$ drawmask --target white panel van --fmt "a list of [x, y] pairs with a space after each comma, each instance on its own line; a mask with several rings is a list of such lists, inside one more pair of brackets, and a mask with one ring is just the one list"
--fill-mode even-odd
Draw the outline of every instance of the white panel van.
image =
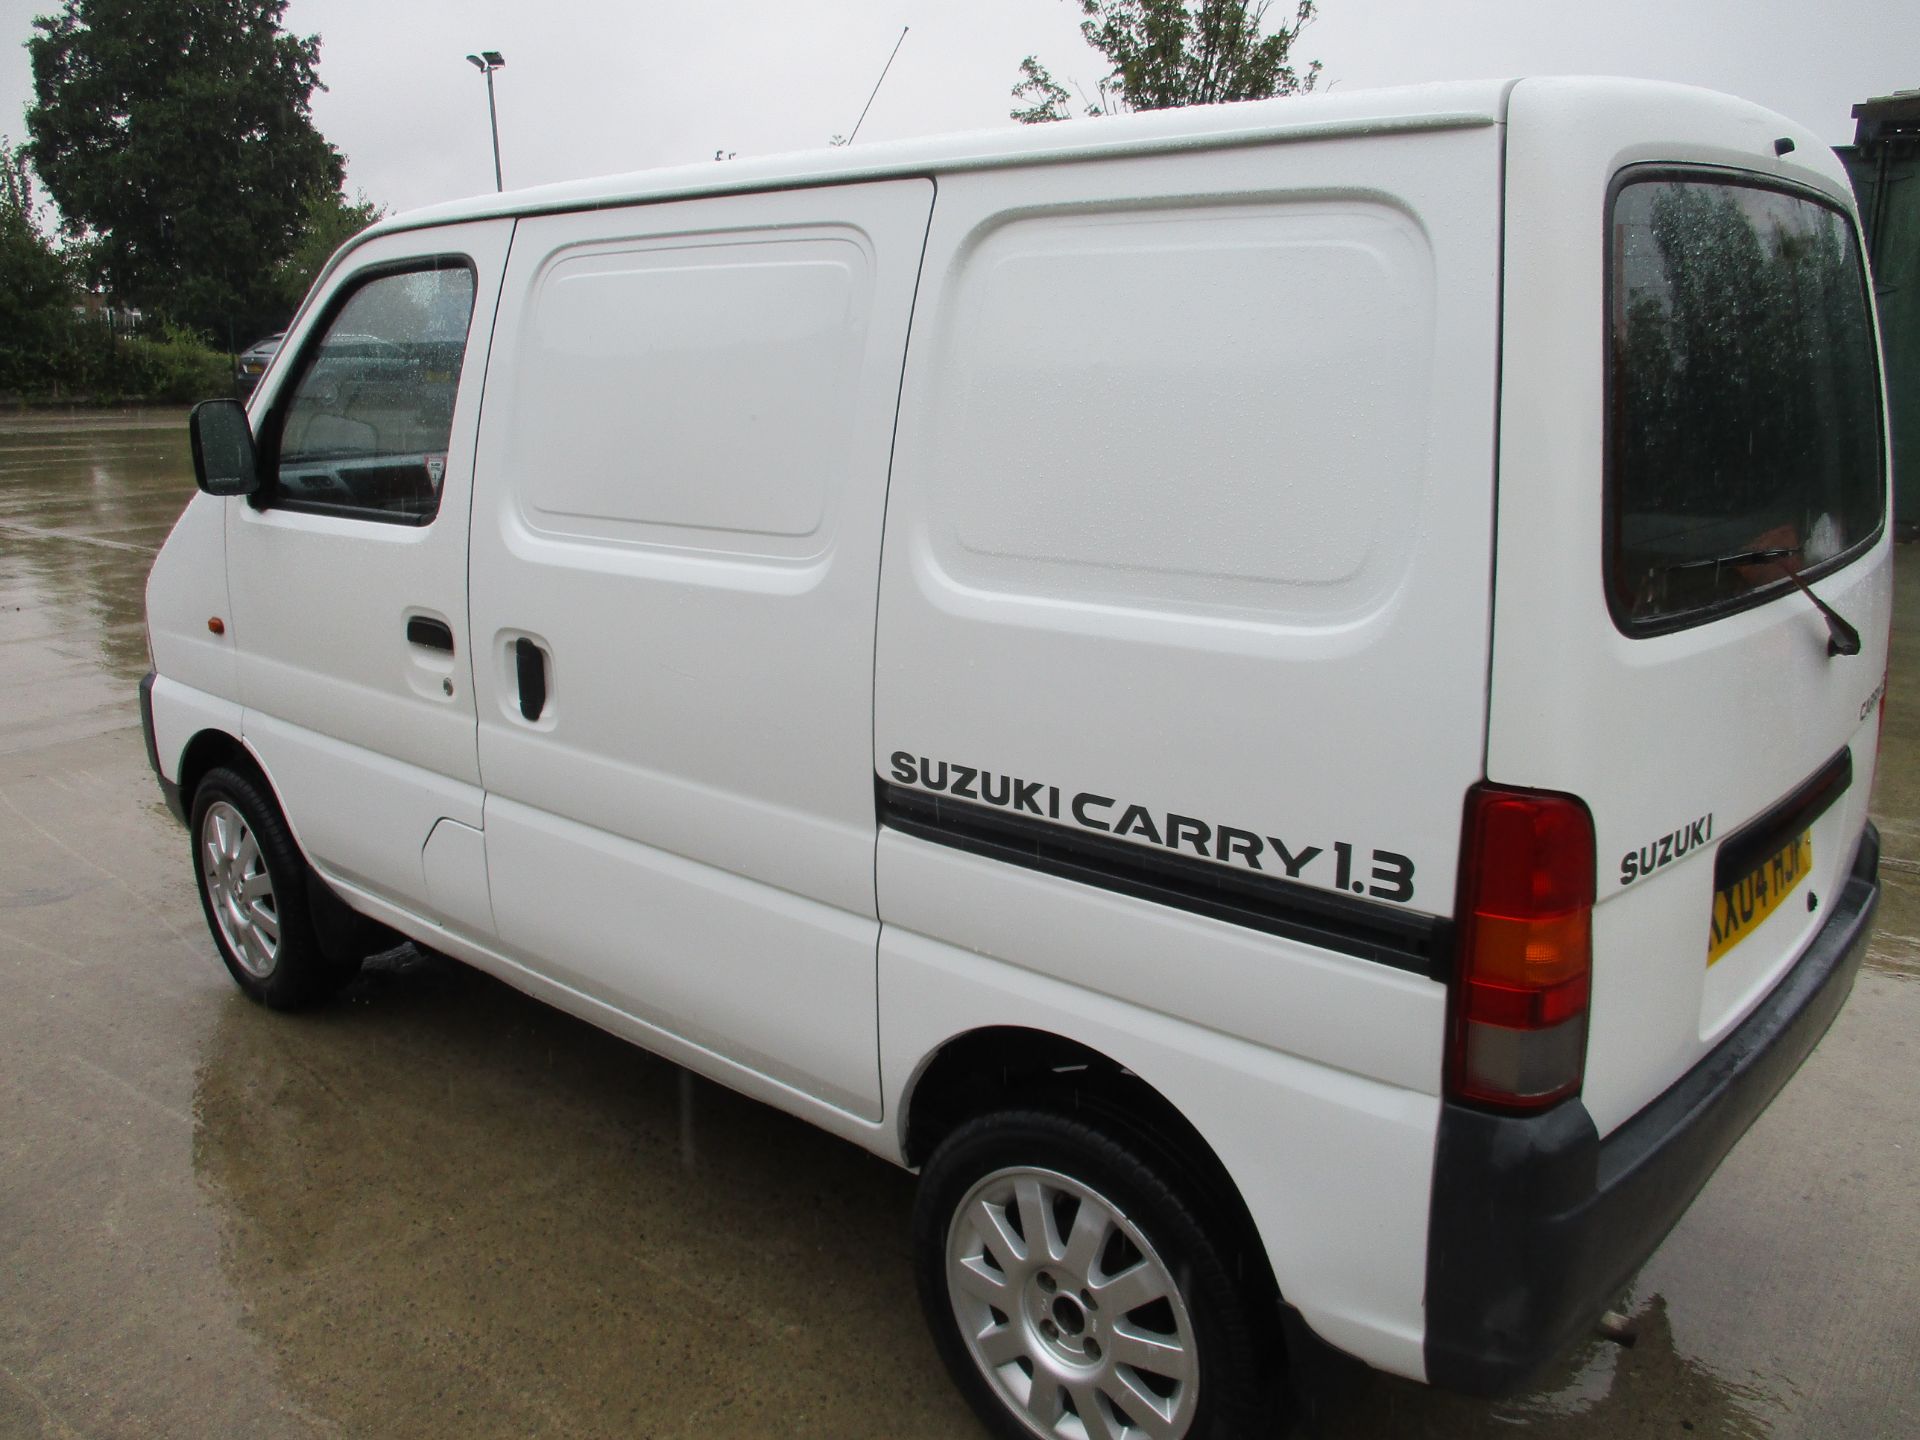
[[1283, 1359], [1320, 1340], [1395, 1374], [1483, 1394], [1516, 1384], [1590, 1327], [1823, 1033], [1850, 989], [1879, 897], [1871, 792], [1891, 613], [1884, 394], [1858, 225], [1843, 169], [1811, 132], [1751, 105], [1679, 86], [1559, 79], [1329, 95], [679, 170], [490, 197], [383, 221], [334, 257], [248, 405], [209, 401], [192, 422], [201, 486], [152, 570], [143, 717], [161, 787], [184, 822], [215, 946], [243, 990], [276, 1008], [319, 1002], [394, 931], [922, 1173], [914, 1236], [923, 1309], [958, 1384], [996, 1434], [1047, 1437], [1242, 1437], [1270, 1423]]

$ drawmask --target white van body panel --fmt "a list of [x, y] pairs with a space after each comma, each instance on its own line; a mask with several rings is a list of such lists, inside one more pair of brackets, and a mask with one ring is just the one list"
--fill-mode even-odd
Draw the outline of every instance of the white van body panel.
[[[981, 960], [983, 976], [1009, 964], [1041, 974], [1067, 987], [1192, 1025], [1224, 1038], [1255, 1044], [1309, 1064], [1429, 1098], [1436, 1096], [1444, 1033], [1445, 988], [1419, 976], [1099, 888], [1084, 886], [1071, 930], [1058, 928], [1062, 881], [1034, 871], [954, 850], [888, 829], [882, 831], [879, 866], [883, 890], [890, 896], [886, 938], [899, 931], [940, 938]], [[919, 1052], [921, 1058], [979, 1023], [963, 1026], [932, 1008], [931, 1024], [945, 1026], [935, 1045]], [[1245, 1098], [1228, 1091], [1200, 1111], [1210, 1117], [1243, 1107]], [[992, 1023], [1031, 1028], [1031, 1021], [1010, 1011]], [[1092, 1046], [1070, 1023], [1056, 1033]], [[912, 1008], [911, 998], [896, 1001], [896, 1015]], [[966, 966], [956, 963], [956, 983], [964, 979]], [[1205, 1132], [1200, 1115], [1188, 1115]]]
[[1431, 982], [1124, 896], [1092, 890], [1073, 907], [1073, 925], [1062, 927], [1062, 881], [883, 830], [879, 880], [889, 905], [880, 969], [882, 1063], [890, 1113], [904, 1120], [903, 1099], [925, 1058], [970, 1030], [1016, 1026], [1067, 1036], [1124, 1065], [1165, 1097], [1200, 1130], [1240, 1187], [1283, 1293], [1321, 1337], [1380, 1368], [1424, 1379], [1422, 1293], [1445, 991]]
[[472, 966], [541, 1001], [753, 1099], [772, 1105], [898, 1165], [904, 1159], [891, 1128], [869, 1121], [676, 1034], [595, 999], [476, 940], [431, 922], [412, 909], [402, 909], [338, 876], [321, 872], [325, 881], [355, 909], [410, 938]]
[[479, 827], [443, 817], [435, 824], [422, 851], [421, 862], [431, 917], [442, 926], [474, 936], [491, 936], [496, 930], [487, 883], [484, 833]]
[[[1298, 883], [1435, 916], [1451, 914], [1463, 792], [1482, 774], [1495, 411], [1500, 131], [1480, 128], [1240, 149], [1211, 157], [1202, 194], [1182, 199], [1203, 177], [1171, 157], [943, 180], [918, 301], [889, 506], [877, 666], [875, 771], [914, 789], [945, 787], [893, 775], [896, 753], [1045, 782], [1062, 794], [1058, 823], [1278, 877], [1284, 843]], [[1205, 821], [1212, 840], [1166, 835], [1168, 814]], [[1229, 846], [1220, 827], [1261, 837]], [[1067, 796], [1110, 798], [1075, 811]]]
[[[167, 683], [214, 698], [238, 701], [234, 632], [225, 622], [231, 613], [227, 576], [224, 501], [196, 491], [182, 512], [153, 563], [146, 586], [149, 645], [154, 669]], [[173, 769], [191, 732], [172, 748], [161, 747], [160, 758], [169, 778], [177, 778]], [[209, 621], [221, 620], [224, 634], [213, 633]]]
[[[475, 439], [498, 290], [512, 228], [510, 222], [484, 222], [361, 244], [306, 311], [282, 351], [297, 356], [327, 317], [329, 296], [369, 272], [431, 256], [461, 256], [475, 269], [474, 301], [436, 516], [425, 525], [379, 523], [343, 516], [226, 501], [228, 571], [246, 741], [269, 771], [310, 859], [334, 873], [403, 904], [430, 907], [421, 854], [431, 830], [443, 816], [478, 828], [481, 812], [470, 654], [466, 633], [467, 545]], [[427, 616], [448, 626], [455, 640], [451, 656], [408, 643], [408, 620]], [[257, 427], [299, 367], [277, 364], [254, 396], [250, 412]]]
[[178, 682], [160, 673], [152, 687], [151, 702], [155, 734], [155, 762], [163, 779], [176, 783], [180, 780], [181, 761], [192, 739], [206, 730], [237, 737], [243, 727], [243, 711], [237, 702]]
[[[486, 411], [471, 564], [480, 750], [493, 907], [507, 951], [599, 1000], [877, 1121], [873, 779], [870, 765], [875, 581], [901, 360], [933, 187], [924, 179], [831, 190], [803, 190], [521, 220], [506, 283]], [[546, 707], [528, 720], [513, 659], [523, 638], [537, 646], [547, 673]]]
[[[1498, 563], [1487, 774], [1496, 783], [1570, 792], [1585, 799], [1594, 817], [1599, 874], [1584, 1102], [1603, 1136], [1637, 1112], [1709, 1050], [1770, 990], [1825, 917], [1795, 900], [1709, 970], [1706, 956], [1714, 893], [1713, 845], [1623, 886], [1621, 857], [1710, 814], [1715, 843], [1776, 802], [1850, 745], [1856, 766], [1852, 786], [1814, 827], [1811, 893], [1824, 898], [1838, 892], [1866, 818], [1878, 729], [1877, 697], [1885, 675], [1892, 577], [1886, 534], [1873, 551], [1813, 587], [1862, 634], [1863, 654], [1829, 658], [1827, 627], [1813, 605], [1790, 591], [1761, 606], [1668, 634], [1629, 637], [1612, 622], [1603, 572], [1607, 193], [1619, 171], [1638, 162], [1691, 163], [1771, 178], [1820, 192], [1851, 212], [1846, 174], [1819, 137], [1765, 110], [1710, 93], [1666, 85], [1550, 79], [1517, 84], [1510, 110]], [[1795, 146], [1777, 158], [1777, 138]]]
[[504, 935], [521, 939], [512, 953], [548, 976], [647, 1024], [864, 1119], [879, 1120], [873, 1010], [876, 924], [865, 917], [545, 811], [489, 795], [487, 806], [487, 850], [494, 908]]

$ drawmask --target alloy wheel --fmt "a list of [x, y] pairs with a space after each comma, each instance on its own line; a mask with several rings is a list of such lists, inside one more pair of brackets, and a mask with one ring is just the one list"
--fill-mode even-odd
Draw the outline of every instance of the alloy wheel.
[[249, 975], [262, 980], [272, 973], [280, 942], [280, 920], [271, 877], [253, 830], [239, 810], [225, 800], [216, 800], [204, 813], [200, 837], [204, 881], [219, 930], [235, 960]]
[[1022, 1167], [997, 1171], [979, 1180], [956, 1209], [949, 1230], [946, 1264], [949, 1297], [966, 1350], [1012, 1413], [1042, 1440], [1178, 1440], [1190, 1431], [1197, 1403], [1198, 1361], [1191, 1318], [1173, 1276], [1142, 1232], [1115, 1203], [1079, 1181], [1053, 1171]]

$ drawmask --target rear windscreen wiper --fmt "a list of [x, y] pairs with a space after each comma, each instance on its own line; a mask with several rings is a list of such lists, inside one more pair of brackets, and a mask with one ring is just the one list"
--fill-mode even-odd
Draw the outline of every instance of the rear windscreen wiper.
[[1673, 563], [1664, 567], [1663, 573], [1703, 569], [1719, 569], [1731, 566], [1742, 566], [1765, 563], [1791, 557], [1800, 554], [1800, 547], [1771, 547], [1732, 552], [1727, 554]]
[[1819, 611], [1826, 621], [1829, 629], [1828, 656], [1859, 654], [1862, 647], [1860, 636], [1855, 628], [1815, 594], [1797, 572], [1785, 571], [1786, 577]]
[[[1861, 648], [1860, 636], [1854, 627], [1815, 594], [1797, 572], [1782, 567], [1781, 573], [1814, 605], [1826, 621], [1829, 631], [1828, 656], [1859, 654]], [[1672, 564], [1665, 568], [1669, 572], [1710, 568], [1717, 571], [1723, 567], [1761, 564], [1785, 559], [1801, 554], [1801, 546], [1758, 548]]]

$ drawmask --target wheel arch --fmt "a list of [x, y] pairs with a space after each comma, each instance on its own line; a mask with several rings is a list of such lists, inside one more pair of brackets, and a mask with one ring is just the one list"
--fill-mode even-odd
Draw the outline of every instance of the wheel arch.
[[207, 772], [222, 766], [240, 766], [258, 775], [271, 791], [272, 783], [260, 761], [239, 737], [219, 728], [205, 728], [195, 733], [183, 748], [175, 773], [183, 807], [191, 814], [194, 794]]
[[954, 1035], [926, 1057], [907, 1085], [900, 1104], [903, 1157], [909, 1166], [920, 1167], [947, 1136], [971, 1118], [1001, 1109], [1042, 1107], [1112, 1128], [1193, 1188], [1196, 1200], [1232, 1231], [1240, 1278], [1268, 1298], [1280, 1298], [1273, 1270], [1252, 1215], [1223, 1162], [1202, 1134], [1170, 1100], [1147, 1079], [1092, 1046], [1049, 1031], [1017, 1026], [986, 1026]]
[[405, 937], [384, 924], [355, 910], [313, 866], [295, 818], [290, 814], [264, 762], [243, 740], [220, 728], [210, 727], [198, 731], [184, 747], [177, 772], [181, 803], [188, 816], [192, 814], [196, 789], [208, 773], [222, 767], [242, 770], [259, 780], [286, 827], [306, 878], [306, 897], [319, 943], [330, 958], [341, 961], [402, 943]]

